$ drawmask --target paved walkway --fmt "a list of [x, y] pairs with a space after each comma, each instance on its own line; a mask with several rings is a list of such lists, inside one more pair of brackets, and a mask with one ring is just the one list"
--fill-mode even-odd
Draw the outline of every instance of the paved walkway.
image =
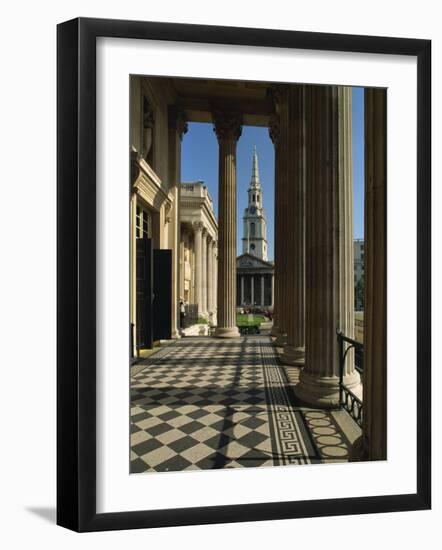
[[347, 460], [349, 442], [338, 413], [319, 411], [298, 406], [292, 393], [284, 368], [280, 366], [269, 338], [264, 336], [250, 336], [232, 340], [205, 338], [186, 338], [166, 346], [140, 364], [132, 367], [131, 392], [131, 473], [262, 466], [311, 463]]

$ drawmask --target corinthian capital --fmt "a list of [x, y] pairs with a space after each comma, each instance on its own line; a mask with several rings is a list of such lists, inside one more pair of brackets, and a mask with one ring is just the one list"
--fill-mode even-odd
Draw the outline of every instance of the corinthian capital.
[[280, 132], [280, 122], [279, 115], [275, 114], [270, 115], [269, 124], [269, 135], [275, 147], [279, 144]]
[[276, 84], [271, 86], [268, 90], [268, 94], [272, 101], [276, 112], [279, 113], [282, 107], [286, 106], [288, 103], [290, 89], [290, 85], [286, 84]]
[[196, 221], [198, 222], [194, 222], [192, 225], [195, 232], [203, 231], [204, 227], [203, 223], [200, 221]]
[[169, 128], [177, 130], [179, 137], [181, 141], [183, 136], [188, 130], [188, 126], [186, 120], [186, 115], [184, 109], [179, 105], [175, 104], [169, 106], [168, 115]]
[[216, 110], [213, 113], [214, 130], [218, 140], [238, 140], [241, 134], [242, 117], [240, 113], [236, 112]]

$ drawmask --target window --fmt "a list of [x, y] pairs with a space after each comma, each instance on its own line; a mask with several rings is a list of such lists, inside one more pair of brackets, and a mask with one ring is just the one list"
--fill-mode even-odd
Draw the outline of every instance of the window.
[[151, 234], [151, 217], [146, 209], [145, 209], [137, 205], [136, 216], [136, 238], [150, 238]]
[[250, 235], [253, 237], [255, 237], [255, 224], [253, 221], [250, 225]]

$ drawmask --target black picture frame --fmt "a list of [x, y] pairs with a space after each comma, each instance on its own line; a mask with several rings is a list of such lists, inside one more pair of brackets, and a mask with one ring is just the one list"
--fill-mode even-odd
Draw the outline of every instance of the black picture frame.
[[[431, 40], [365, 36], [148, 22], [79, 18], [57, 25], [58, 58], [57, 63], [58, 168], [57, 315], [58, 328], [57, 377], [57, 523], [76, 532], [266, 520], [430, 509], [431, 503], [431, 324]], [[201, 43], [293, 48], [330, 51], [405, 55], [417, 57], [417, 396], [417, 492], [413, 494], [315, 500], [108, 513], [96, 513], [96, 243], [94, 237], [96, 231], [96, 37], [144, 39]]]

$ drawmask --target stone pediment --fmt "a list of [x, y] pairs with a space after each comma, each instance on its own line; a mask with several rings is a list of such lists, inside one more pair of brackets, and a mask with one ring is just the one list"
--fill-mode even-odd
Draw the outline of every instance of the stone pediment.
[[238, 257], [237, 258], [237, 268], [242, 269], [240, 268], [247, 269], [273, 269], [273, 263], [262, 260], [252, 255], [246, 253]]

